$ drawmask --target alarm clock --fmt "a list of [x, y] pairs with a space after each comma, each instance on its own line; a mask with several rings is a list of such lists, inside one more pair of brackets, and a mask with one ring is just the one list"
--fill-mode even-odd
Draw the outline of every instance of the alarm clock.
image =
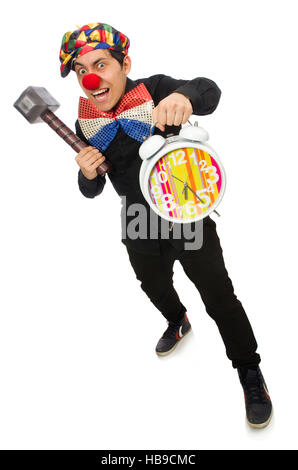
[[139, 154], [142, 160], [139, 176], [140, 187], [144, 197], [154, 212], [164, 219], [177, 223], [186, 223], [195, 222], [208, 216], [212, 211], [219, 215], [215, 209], [221, 201], [225, 191], [226, 183], [226, 175], [222, 164], [216, 152], [206, 143], [209, 138], [208, 132], [195, 122], [182, 128], [177, 136], [164, 137], [160, 135], [152, 135], [142, 143], [139, 149]]

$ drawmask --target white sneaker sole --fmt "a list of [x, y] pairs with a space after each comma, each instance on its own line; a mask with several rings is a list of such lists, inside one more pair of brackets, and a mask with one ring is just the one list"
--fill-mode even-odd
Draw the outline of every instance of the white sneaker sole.
[[263, 423], [258, 424], [250, 423], [246, 417], [246, 420], [247, 422], [250, 427], [257, 429], [265, 428], [270, 422], [272, 417], [273, 412], [273, 408], [272, 407], [271, 413], [268, 419]]

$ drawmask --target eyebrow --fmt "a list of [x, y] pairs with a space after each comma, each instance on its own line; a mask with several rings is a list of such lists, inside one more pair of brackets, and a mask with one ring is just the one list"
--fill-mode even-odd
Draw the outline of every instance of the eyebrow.
[[[108, 58], [104, 57], [102, 58], [100, 58], [93, 62], [91, 65], [95, 65], [99, 62]], [[75, 68], [77, 64], [78, 65], [79, 65], [84, 67], [85, 65], [81, 63], [76, 61], [74, 65]]]

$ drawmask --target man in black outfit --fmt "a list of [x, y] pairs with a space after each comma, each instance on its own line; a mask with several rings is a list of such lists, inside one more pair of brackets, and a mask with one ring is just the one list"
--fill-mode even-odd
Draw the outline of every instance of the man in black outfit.
[[[178, 239], [173, 236], [174, 230], [169, 230], [166, 237], [161, 234], [160, 225], [158, 239], [150, 238], [150, 208], [140, 189], [139, 182], [139, 172], [142, 161], [138, 154], [141, 141], [119, 125], [117, 119], [111, 118], [119, 105], [140, 89], [147, 91], [147, 101], [142, 110], [152, 106], [149, 123], [156, 123], [155, 134], [165, 135], [178, 134], [182, 124], [186, 123], [191, 114], [204, 115], [211, 113], [216, 109], [221, 93], [216, 84], [208, 78], [196, 78], [192, 80], [178, 80], [161, 74], [133, 81], [127, 77], [131, 67], [131, 60], [127, 54], [129, 45], [128, 38], [110, 26], [102, 23], [92, 23], [64, 35], [60, 52], [61, 76], [65, 76], [73, 69], [89, 102], [84, 101], [76, 124], [76, 134], [89, 145], [75, 157], [79, 166], [78, 181], [80, 190], [85, 197], [93, 198], [102, 192], [107, 178], [97, 174], [96, 169], [106, 158], [112, 165], [112, 171], [107, 175], [120, 197], [125, 198], [125, 209], [136, 202], [146, 207], [148, 215], [147, 236], [133, 239], [122, 233], [122, 241], [125, 245], [131, 264], [144, 292], [167, 320], [168, 326], [156, 346], [156, 353], [161, 356], [171, 353], [191, 328], [186, 310], [173, 286], [173, 263], [178, 259], [186, 274], [198, 289], [208, 314], [216, 323], [226, 348], [227, 356], [237, 370], [245, 395], [246, 414], [248, 422], [252, 427], [265, 427], [271, 419], [272, 405], [265, 382], [259, 367], [260, 357], [256, 351], [257, 345], [251, 326], [241, 303], [235, 294], [232, 283], [226, 270], [219, 238], [216, 229], [216, 223], [208, 216], [203, 219], [203, 244], [200, 248], [186, 249], [184, 234]], [[132, 219], [123, 209], [121, 216], [125, 217], [124, 230]], [[118, 127], [110, 138], [109, 120]], [[85, 113], [86, 106], [91, 109], [91, 116]], [[94, 128], [97, 132], [94, 141]]]

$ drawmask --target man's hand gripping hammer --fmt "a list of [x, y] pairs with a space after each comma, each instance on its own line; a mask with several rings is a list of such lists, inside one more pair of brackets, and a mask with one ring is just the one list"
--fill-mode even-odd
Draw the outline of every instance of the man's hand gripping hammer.
[[[45, 122], [68, 144], [74, 149], [77, 153], [88, 145], [84, 142], [70, 129], [53, 113], [60, 105], [50, 94], [45, 88], [29, 86], [20, 96], [14, 104], [14, 106], [30, 123]], [[105, 160], [96, 170], [98, 174], [103, 175], [111, 171], [111, 164]]]

